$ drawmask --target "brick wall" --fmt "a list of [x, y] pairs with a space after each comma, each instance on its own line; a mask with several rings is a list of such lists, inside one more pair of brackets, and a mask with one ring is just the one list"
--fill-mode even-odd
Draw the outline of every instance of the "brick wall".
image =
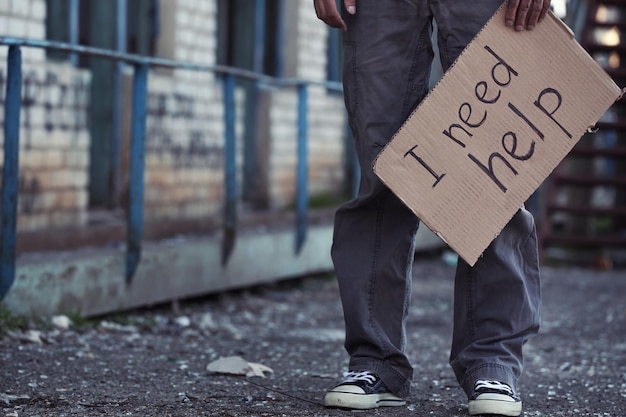
[[[74, 68], [67, 62], [48, 61], [42, 49], [22, 48], [24, 84], [20, 146], [20, 186], [18, 227], [19, 231], [36, 231], [64, 227], [84, 227], [89, 219], [88, 187], [90, 137], [88, 127], [90, 76], [88, 71]], [[145, 217], [147, 222], [180, 219], [222, 218], [223, 192], [224, 119], [222, 82], [212, 74], [186, 70], [157, 69], [150, 71], [146, 144]], [[337, 193], [343, 189], [343, 139], [344, 129], [343, 102], [340, 96], [319, 87], [311, 87], [309, 93], [309, 195]], [[210, 65], [215, 64], [217, 53], [217, 1], [161, 0], [163, 11], [158, 53], [167, 58]], [[271, 209], [282, 209], [294, 203], [297, 130], [297, 94], [294, 88], [271, 90], [269, 116], [268, 192]], [[327, 28], [316, 18], [310, 0], [298, 0], [297, 15], [285, 17], [299, 20], [286, 35], [296, 39], [296, 76], [316, 80], [325, 80]], [[45, 0], [2, 0], [0, 4], [0, 35], [45, 39]], [[122, 189], [128, 182], [127, 167], [130, 131], [132, 67], [126, 66], [124, 80], [122, 151]], [[244, 107], [245, 98], [242, 91], [237, 91], [237, 127], [239, 182], [242, 178]], [[7, 47], [0, 45], [0, 97], [4, 98]], [[0, 121], [5, 114], [0, 106]]]
[[[156, 221], [178, 219], [198, 219], [222, 215], [224, 191], [224, 126], [223, 89], [221, 80], [211, 73], [178, 69], [152, 72], [150, 76], [146, 143], [145, 214], [146, 221]], [[178, 0], [173, 14], [161, 18], [170, 20], [171, 34], [163, 33], [162, 37], [171, 37], [173, 45], [173, 59], [207, 65], [214, 65], [217, 57], [217, 3], [213, 1]], [[243, 96], [237, 92], [237, 132], [241, 138]]]
[[[212, 76], [204, 73], [188, 72], [171, 76], [155, 74], [150, 77], [146, 139], [145, 216], [148, 221], [175, 219], [197, 219], [220, 214], [223, 206], [224, 156], [224, 111], [222, 105], [222, 84]], [[241, 138], [242, 124], [242, 112], [238, 110], [238, 120], [236, 128]], [[239, 109], [242, 105], [243, 98], [239, 92], [236, 101]]]
[[[87, 128], [87, 112], [90, 76], [87, 72], [74, 69], [69, 64], [46, 61], [44, 49], [30, 48], [21, 48], [23, 65], [22, 70], [23, 80], [19, 162], [20, 170], [20, 189], [18, 212], [18, 230], [29, 231], [61, 227], [79, 227], [85, 224], [87, 217], [88, 193], [89, 136]], [[0, 3], [0, 34], [7, 36], [26, 37], [38, 39], [45, 39], [45, 0], [5, 0]], [[2, 46], [0, 50], [0, 95], [3, 105], [7, 79], [6, 60], [8, 47]], [[0, 120], [4, 121], [4, 107], [1, 108]], [[1, 130], [0, 139], [4, 140]]]
[[[320, 195], [340, 195], [345, 189], [344, 181], [345, 175], [343, 164], [344, 156], [344, 126], [345, 122], [343, 100], [338, 96], [318, 87], [310, 87], [308, 96], [309, 110], [307, 119], [308, 125], [308, 190], [310, 198]], [[297, 93], [292, 90], [274, 92], [273, 96], [271, 117], [270, 188], [271, 201], [274, 208], [283, 208], [294, 204], [296, 190], [296, 158], [298, 134], [297, 127], [297, 110], [298, 100]]]
[[[311, 197], [323, 194], [341, 194], [344, 189], [345, 172], [343, 167], [345, 118], [343, 100], [342, 96], [319, 87], [310, 87], [308, 93], [309, 111], [308, 115], [309, 187], [308, 191]], [[271, 117], [271, 127], [272, 146], [270, 157], [272, 170], [270, 174], [270, 193], [274, 206], [280, 208], [293, 204], [295, 199], [295, 180], [297, 136], [297, 94], [295, 90], [275, 91]], [[326, 79], [327, 56], [326, 51], [328, 29], [316, 16], [312, 3], [307, 0], [298, 0], [296, 33], [287, 35], [297, 38], [296, 56], [296, 76], [300, 78], [322, 81]]]
[[[222, 86], [220, 80], [209, 74], [184, 70], [176, 70], [169, 74], [151, 74], [149, 89], [150, 93], [146, 162], [146, 219], [201, 218], [208, 216], [220, 216], [223, 205], [223, 128]], [[343, 189], [343, 142], [344, 128], [343, 99], [338, 95], [315, 86], [309, 90], [309, 195], [340, 193]], [[270, 208], [278, 210], [293, 206], [295, 191], [297, 128], [297, 94], [294, 88], [270, 88], [269, 149], [267, 180]], [[178, 0], [174, 19], [174, 59], [211, 65], [216, 61], [217, 2], [196, 2], [192, 0]], [[316, 17], [311, 4], [307, 1], [301, 1], [298, 10], [297, 32], [285, 34], [298, 38], [298, 77], [319, 80], [326, 78], [326, 46], [328, 30]], [[244, 118], [246, 118], [243, 91], [238, 91], [237, 107], [238, 179], [242, 180]]]

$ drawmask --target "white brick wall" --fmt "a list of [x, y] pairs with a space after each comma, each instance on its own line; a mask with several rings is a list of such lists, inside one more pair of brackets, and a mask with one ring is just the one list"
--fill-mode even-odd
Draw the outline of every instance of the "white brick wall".
[[[188, 71], [176, 70], [176, 77], [166, 76], [152, 76], [149, 85], [150, 94], [157, 95], [163, 98], [160, 105], [164, 107], [166, 114], [160, 116], [158, 107], [150, 110], [147, 122], [146, 155], [146, 221], [165, 219], [198, 218], [221, 214], [223, 203], [223, 150], [224, 136], [222, 98], [222, 85], [210, 74]], [[239, 125], [237, 130], [241, 132], [242, 98], [238, 93], [238, 105]]]
[[[82, 227], [86, 221], [89, 152], [87, 127], [85, 123], [86, 102], [79, 103], [69, 93], [88, 85], [90, 76], [86, 72], [73, 69], [68, 64], [48, 63], [35, 64], [25, 61], [23, 65], [23, 101], [21, 111], [20, 142], [20, 190], [18, 224], [19, 230], [26, 231], [39, 230], [52, 227]], [[0, 69], [3, 96], [6, 77], [6, 66]], [[2, 130], [0, 137], [2, 144], [4, 139]], [[65, 95], [60, 92], [65, 89]]]
[[[23, 48], [24, 102], [21, 115], [20, 198], [19, 230], [28, 231], [62, 227], [83, 227], [88, 217], [88, 184], [90, 136], [88, 129], [90, 78], [86, 70], [77, 70], [68, 63], [46, 62], [44, 49]], [[222, 215], [224, 193], [223, 184], [224, 116], [222, 82], [212, 74], [178, 69], [151, 71], [149, 79], [149, 113], [147, 121], [145, 191], [145, 222], [173, 219], [203, 219]], [[344, 115], [342, 98], [319, 87], [310, 87], [309, 92], [309, 192], [311, 196], [340, 192], [343, 187], [343, 151]], [[294, 202], [297, 134], [297, 93], [293, 87], [272, 89], [270, 98], [269, 191], [271, 208], [282, 209]], [[215, 65], [217, 53], [217, 0], [177, 0], [175, 12], [162, 19], [173, 19], [172, 49], [175, 59], [209, 65]], [[310, 0], [298, 0], [299, 4], [295, 33], [285, 34], [297, 38], [297, 77], [324, 81], [326, 74], [326, 28], [316, 17]], [[0, 31], [1, 35], [22, 36], [41, 39], [45, 37], [45, 0], [0, 0]], [[243, 91], [236, 92], [236, 121], [238, 180], [241, 187], [243, 162], [244, 100]], [[130, 109], [129, 93], [123, 107], [127, 119]], [[0, 45], [0, 58], [4, 63], [7, 48]], [[6, 66], [0, 65], [2, 80], [6, 79]], [[130, 136], [127, 123], [124, 137]], [[0, 103], [0, 120], [4, 113]]]
[[317, 17], [310, 1], [304, 0], [298, 0], [300, 4], [298, 16], [298, 76], [305, 79], [322, 80], [326, 80], [326, 49], [328, 34], [328, 29]]
[[46, 5], [45, 0], [31, 0], [31, 8], [30, 17], [35, 20], [40, 21], [44, 21], [46, 16]]
[[[311, 197], [320, 194], [340, 194], [344, 188], [343, 183], [345, 176], [343, 171], [345, 118], [343, 99], [340, 95], [330, 93], [319, 87], [309, 87], [308, 96], [308, 129], [309, 179], [308, 190]], [[275, 91], [273, 95], [271, 119], [272, 133], [272, 149], [270, 155], [270, 165], [272, 169], [270, 176], [270, 193], [273, 207], [280, 208], [294, 204], [296, 185], [297, 109], [298, 98], [295, 89]], [[297, 77], [324, 82], [326, 78], [327, 55], [326, 50], [328, 29], [316, 16], [311, 2], [307, 0], [299, 0], [297, 34], [298, 54]]]
[[[0, 33], [2, 36], [23, 37], [38, 39], [45, 39], [45, 0], [4, 0], [0, 2]], [[37, 48], [24, 48], [22, 51], [22, 58], [24, 62], [35, 62], [39, 63], [44, 61], [45, 53], [43, 49]], [[0, 59], [4, 60], [6, 55], [6, 47], [2, 47], [3, 51], [0, 54]]]

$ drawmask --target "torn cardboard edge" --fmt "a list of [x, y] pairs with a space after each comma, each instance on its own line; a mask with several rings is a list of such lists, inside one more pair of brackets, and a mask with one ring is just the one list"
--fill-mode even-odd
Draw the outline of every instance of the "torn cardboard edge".
[[[532, 31], [519, 33], [505, 26], [502, 5], [391, 139], [373, 163], [374, 172], [426, 225], [465, 260], [472, 265], [522, 205], [578, 141], [612, 104], [624, 94], [576, 41], [571, 30], [557, 17], [550, 12], [545, 20]], [[476, 81], [474, 74], [490, 70], [494, 82]], [[507, 101], [509, 105], [481, 108], [480, 104], [499, 102], [501, 92], [504, 96], [501, 104]], [[476, 195], [468, 195], [466, 188], [471, 188], [490, 204], [483, 208]], [[554, 115], [560, 108], [567, 115], [566, 125]], [[446, 180], [433, 167], [443, 166], [451, 160], [451, 164], [445, 168]], [[519, 101], [518, 96], [535, 101], [533, 106]], [[407, 168], [406, 156], [418, 163]], [[470, 203], [471, 216], [462, 207], [465, 202]], [[479, 222], [483, 227], [467, 227], [468, 222]], [[532, 145], [526, 155], [517, 148]], [[460, 185], [449, 182], [455, 172]], [[477, 167], [492, 178], [481, 178]], [[534, 155], [535, 149], [544, 148], [543, 155]], [[580, 75], [567, 70], [582, 67]], [[579, 92], [572, 88], [583, 78]], [[444, 196], [453, 204], [438, 203]], [[472, 115], [474, 111], [485, 116], [482, 120]], [[457, 96], [468, 99], [459, 106]], [[489, 112], [488, 126], [482, 126]], [[483, 61], [487, 58], [493, 60], [487, 66]], [[436, 187], [448, 193], [433, 192]], [[517, 126], [506, 126], [513, 119]], [[538, 135], [531, 143], [526, 138]], [[499, 96], [487, 96], [497, 90]], [[447, 133], [447, 139], [436, 136]], [[589, 81], [598, 89], [590, 89]], [[467, 155], [474, 160], [468, 164]], [[484, 58], [478, 54], [489, 52]], [[443, 118], [443, 123], [432, 122]], [[493, 184], [501, 188], [494, 191]], [[488, 224], [492, 219], [497, 225]]]

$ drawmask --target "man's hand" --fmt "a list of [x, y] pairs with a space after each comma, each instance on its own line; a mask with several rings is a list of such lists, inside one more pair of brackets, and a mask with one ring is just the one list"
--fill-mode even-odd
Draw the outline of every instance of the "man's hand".
[[531, 30], [535, 27], [537, 23], [542, 21], [550, 8], [551, 0], [508, 0], [507, 9], [505, 15], [505, 24], [510, 27], [514, 26], [516, 31], [521, 31], [525, 29]]
[[[332, 27], [341, 29], [345, 31], [347, 27], [337, 8], [336, 0], [314, 0], [314, 5], [317, 17], [323, 21], [328, 25]], [[344, 0], [344, 5], [349, 14], [356, 14], [356, 0]]]

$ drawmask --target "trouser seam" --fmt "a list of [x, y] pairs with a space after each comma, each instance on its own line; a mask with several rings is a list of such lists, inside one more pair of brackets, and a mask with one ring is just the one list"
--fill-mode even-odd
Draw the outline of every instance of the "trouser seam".
[[349, 116], [349, 121], [355, 118], [359, 108], [358, 103], [359, 92], [358, 83], [354, 75], [357, 71], [357, 41], [344, 40], [344, 49], [352, 48], [352, 55], [350, 61], [350, 65], [345, 67], [343, 76], [344, 84], [348, 84], [347, 79], [346, 72], [352, 72], [351, 89], [350, 93], [350, 89], [346, 88], [346, 94], [344, 98], [344, 102]]
[[377, 265], [379, 249], [381, 238], [382, 221], [384, 212], [384, 202], [387, 198], [384, 196], [379, 197], [379, 203], [376, 209], [377, 211], [373, 252], [372, 259], [372, 271], [370, 276], [368, 310], [368, 317], [370, 325], [373, 329], [380, 343], [381, 349], [384, 357], [389, 356], [389, 351], [388, 347], [380, 333], [380, 331], [373, 321], [373, 316], [372, 312], [374, 308], [374, 299], [376, 294], [377, 270]]
[[[408, 81], [408, 86], [402, 110], [402, 114], [403, 120], [407, 117], [408, 113], [412, 110], [409, 108], [411, 104], [411, 97], [414, 97], [412, 93], [414, 89], [411, 88], [414, 81], [417, 66], [418, 62], [418, 54], [425, 42], [425, 39], [431, 39], [425, 35], [425, 32], [431, 32], [427, 30], [428, 26], [429, 25], [425, 25], [419, 36], [414, 49], [412, 65], [411, 66]], [[424, 84], [417, 85], [415, 89], [420, 89], [419, 97], [417, 103], [421, 102], [423, 98], [424, 94]]]
[[523, 243], [520, 247], [521, 248], [525, 247], [527, 244], [529, 239], [531, 239], [536, 232], [535, 223], [534, 218], [531, 217], [530, 219], [531, 223], [530, 232], [526, 238]]
[[474, 342], [476, 338], [476, 334], [474, 322], [473, 293], [473, 287], [475, 276], [474, 272], [474, 268], [469, 268], [468, 278], [466, 282], [467, 288], [467, 318], [468, 332], [471, 342]]

